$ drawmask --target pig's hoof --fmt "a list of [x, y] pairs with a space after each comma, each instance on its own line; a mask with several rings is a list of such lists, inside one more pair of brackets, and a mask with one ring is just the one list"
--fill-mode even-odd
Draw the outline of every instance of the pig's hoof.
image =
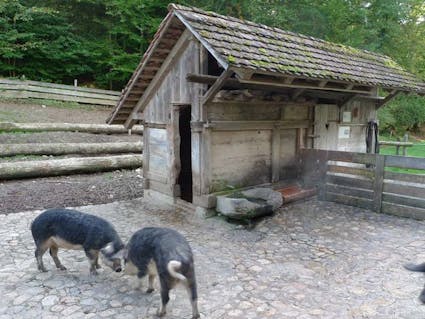
[[47, 269], [44, 267], [38, 267], [38, 270], [42, 272], [47, 272]]
[[59, 269], [63, 271], [67, 270], [68, 269], [64, 266], [62, 265], [58, 267]]
[[99, 273], [95, 270], [90, 270], [90, 275], [95, 276], [99, 275], [97, 274]]
[[146, 291], [146, 293], [150, 294], [151, 293], [155, 290], [152, 288], [148, 288]]
[[163, 317], [166, 313], [166, 311], [164, 311], [164, 310], [160, 308], [160, 310], [159, 308], [156, 315], [159, 317]]
[[96, 269], [101, 269], [102, 267], [98, 264], [95, 265]]

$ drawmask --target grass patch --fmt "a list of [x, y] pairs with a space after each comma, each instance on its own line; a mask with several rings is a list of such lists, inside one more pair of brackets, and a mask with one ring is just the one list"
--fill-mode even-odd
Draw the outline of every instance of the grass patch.
[[12, 122], [17, 121], [16, 113], [12, 111], [0, 110], [0, 122]]
[[[411, 139], [409, 141], [414, 143], [413, 146], [407, 148], [407, 156], [414, 157], [425, 158], [425, 143], [422, 142], [420, 143], [415, 142], [415, 140]], [[388, 171], [401, 173], [414, 174], [418, 174], [425, 175], [425, 170], [413, 169], [407, 169], [392, 167], [388, 167], [384, 170]], [[396, 155], [396, 146], [380, 146], [380, 154], [385, 155]], [[382, 140], [391, 141], [397, 141], [396, 137], [385, 136]], [[400, 155], [402, 151], [400, 148]]]

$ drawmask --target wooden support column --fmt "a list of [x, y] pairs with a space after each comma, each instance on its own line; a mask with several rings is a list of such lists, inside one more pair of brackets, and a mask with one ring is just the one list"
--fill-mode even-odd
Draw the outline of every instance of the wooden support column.
[[216, 94], [224, 84], [227, 79], [234, 73], [231, 69], [228, 69], [223, 71], [223, 72], [220, 76], [210, 88], [203, 97], [202, 100], [202, 105], [208, 104], [214, 97]]
[[272, 177], [271, 182], [274, 183], [279, 181], [280, 179], [280, 166], [281, 144], [281, 131], [279, 128], [275, 127], [272, 131]]
[[373, 201], [373, 205], [374, 211], [379, 213], [381, 212], [382, 200], [383, 191], [384, 175], [385, 161], [386, 157], [382, 155], [376, 155], [375, 170], [375, 176], [373, 188], [374, 193], [373, 191], [374, 196]]
[[385, 104], [394, 98], [402, 92], [400, 91], [394, 90], [382, 100], [377, 103], [377, 105], [376, 109], [378, 109]]

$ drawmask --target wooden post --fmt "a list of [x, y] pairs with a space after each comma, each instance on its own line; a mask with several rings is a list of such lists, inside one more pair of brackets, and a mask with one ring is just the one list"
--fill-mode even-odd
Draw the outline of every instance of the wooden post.
[[382, 155], [376, 155], [375, 170], [375, 175], [373, 189], [374, 192], [373, 205], [374, 210], [379, 213], [381, 212], [382, 201], [383, 189], [384, 175], [385, 163], [385, 159], [386, 157]]
[[[403, 156], [407, 156], [407, 147], [405, 146], [404, 145], [402, 149], [403, 155]], [[408, 134], [406, 133], [403, 138], [403, 142], [408, 142]]]
[[281, 131], [277, 128], [272, 129], [272, 177], [271, 182], [274, 183], [278, 182], [280, 179], [280, 154], [281, 140], [280, 135]]

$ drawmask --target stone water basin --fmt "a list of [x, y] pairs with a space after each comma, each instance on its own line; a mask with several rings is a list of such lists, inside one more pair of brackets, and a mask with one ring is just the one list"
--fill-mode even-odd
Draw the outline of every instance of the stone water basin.
[[248, 219], [271, 214], [279, 208], [283, 203], [283, 199], [281, 194], [269, 188], [253, 188], [247, 190], [237, 191], [230, 194], [217, 196], [217, 203], [216, 210], [223, 215], [233, 219]]

